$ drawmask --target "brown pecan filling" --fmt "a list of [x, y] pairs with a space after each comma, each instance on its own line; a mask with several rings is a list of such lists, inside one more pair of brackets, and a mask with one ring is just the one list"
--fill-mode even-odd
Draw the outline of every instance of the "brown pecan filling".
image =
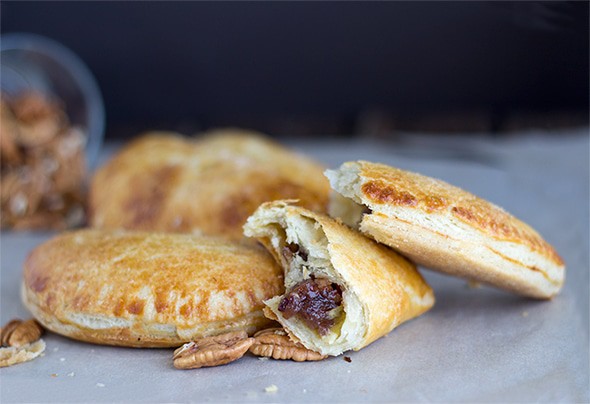
[[324, 278], [316, 278], [312, 277], [297, 284], [281, 299], [278, 309], [286, 319], [296, 316], [304, 322], [309, 327], [315, 330], [322, 336], [327, 334], [334, 325], [336, 320], [331, 311], [342, 304], [342, 290], [338, 285]]

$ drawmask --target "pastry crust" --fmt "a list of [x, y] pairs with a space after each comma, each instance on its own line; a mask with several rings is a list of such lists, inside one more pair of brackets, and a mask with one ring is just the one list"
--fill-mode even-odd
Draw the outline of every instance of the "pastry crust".
[[92, 180], [89, 195], [89, 224], [95, 228], [178, 232], [226, 236], [236, 239], [242, 238], [242, 227], [246, 219], [262, 202], [286, 198], [298, 198], [304, 207], [326, 212], [330, 193], [329, 183], [323, 174], [324, 167], [309, 159], [292, 152], [257, 133], [231, 129], [210, 132], [198, 138], [190, 139], [174, 133], [154, 132], [146, 134], [131, 142], [96, 172]]
[[46, 348], [46, 345], [43, 339], [38, 339], [38, 340], [22, 346], [0, 347], [0, 368], [5, 367], [32, 360], [42, 355]]
[[365, 234], [397, 250], [419, 265], [494, 286], [526, 296], [543, 299], [552, 297], [559, 291], [564, 281], [565, 269], [564, 263], [554, 249], [536, 231], [501, 208], [470, 193], [440, 180], [377, 163], [359, 161], [344, 163], [339, 169], [325, 171], [332, 187], [339, 195], [334, 196], [330, 205], [330, 214], [361, 230]]
[[[276, 201], [263, 204], [248, 220], [244, 227], [245, 235], [256, 238], [270, 251], [285, 270], [285, 287], [287, 292], [300, 282], [311, 279], [325, 279], [338, 285], [342, 292], [342, 311], [328, 334], [321, 335], [296, 317], [287, 318], [279, 307], [282, 295], [264, 302], [268, 307], [265, 312], [269, 318], [278, 320], [295, 340], [300, 342], [307, 348], [325, 355], [337, 355], [349, 349], [358, 350], [390, 332], [396, 326], [427, 311], [434, 303], [434, 295], [413, 264], [392, 250], [371, 240], [360, 233], [327, 216], [290, 204], [294, 201]], [[294, 243], [306, 253], [295, 258], [283, 253], [285, 247]]]
[[245, 330], [250, 333], [268, 325], [269, 321], [262, 315], [263, 301], [283, 291], [282, 271], [269, 254], [261, 247], [246, 243], [231, 242], [224, 239], [180, 234], [89, 230], [81, 230], [60, 235], [33, 249], [25, 262], [22, 295], [24, 303], [41, 324], [54, 332], [79, 340], [102, 344], [138, 347], [176, 347], [192, 339], [238, 330]]

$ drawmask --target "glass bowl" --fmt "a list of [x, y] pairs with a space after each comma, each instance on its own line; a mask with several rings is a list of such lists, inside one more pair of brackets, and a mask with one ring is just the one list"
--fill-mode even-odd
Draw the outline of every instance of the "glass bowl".
[[56, 98], [62, 102], [70, 122], [81, 129], [86, 135], [85, 155], [88, 169], [94, 168], [104, 138], [105, 117], [103, 100], [97, 83], [87, 66], [71, 51], [57, 42], [41, 36], [25, 33], [9, 33], [0, 36], [1, 90], [10, 96], [29, 91], [36, 91], [50, 98]]

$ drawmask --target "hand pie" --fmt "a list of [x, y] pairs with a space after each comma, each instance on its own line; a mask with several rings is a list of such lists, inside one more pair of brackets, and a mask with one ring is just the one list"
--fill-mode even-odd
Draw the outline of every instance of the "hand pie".
[[339, 217], [346, 223], [378, 241], [390, 246], [420, 265], [454, 275], [485, 283], [533, 298], [549, 298], [558, 293], [563, 283], [565, 270], [563, 262], [554, 249], [537, 232], [502, 209], [461, 189], [436, 179], [380, 164], [359, 161], [344, 163], [339, 169], [325, 171], [332, 187], [339, 195], [332, 200], [330, 210], [332, 216]]
[[89, 223], [95, 228], [194, 233], [198, 234], [226, 236], [236, 239], [242, 238], [242, 227], [249, 215], [263, 202], [277, 199], [298, 198], [306, 208], [326, 212], [330, 193], [329, 183], [323, 175], [324, 167], [279, 145], [256, 133], [229, 129], [211, 132], [194, 140], [171, 133], [151, 133], [134, 140], [97, 171], [91, 182], [89, 200]]
[[427, 311], [435, 303], [432, 291], [412, 264], [389, 248], [381, 245], [325, 215], [312, 212], [303, 208], [290, 205], [287, 200], [262, 204], [249, 219], [244, 227], [245, 235], [257, 238], [275, 257], [285, 271], [285, 294], [276, 296], [266, 301], [265, 314], [281, 323], [294, 340], [301, 343], [307, 348], [325, 355], [337, 355], [351, 349], [358, 350], [388, 333], [396, 326]]
[[246, 243], [231, 242], [224, 239], [170, 233], [152, 234], [136, 232], [81, 230], [60, 235], [33, 249], [25, 262], [22, 295], [24, 303], [38, 321], [48, 329], [68, 337], [94, 343], [138, 347], [176, 347], [193, 339], [242, 329], [250, 333], [269, 325], [269, 321], [262, 313], [263, 301], [283, 292], [282, 271], [271, 256], [261, 247]]

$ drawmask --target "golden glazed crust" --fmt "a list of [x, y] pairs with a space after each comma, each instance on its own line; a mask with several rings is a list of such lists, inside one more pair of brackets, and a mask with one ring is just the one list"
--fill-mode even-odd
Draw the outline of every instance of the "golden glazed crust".
[[282, 272], [270, 255], [260, 247], [216, 238], [186, 235], [94, 230], [82, 230], [62, 234], [35, 248], [28, 257], [24, 266], [23, 301], [36, 318], [48, 329], [74, 339], [103, 344], [142, 347], [173, 347], [196, 338], [237, 330], [245, 330], [251, 333], [267, 325], [269, 321], [262, 315], [263, 301], [283, 291]]
[[256, 133], [229, 129], [208, 133], [196, 139], [189, 139], [173, 133], [151, 133], [143, 135], [126, 146], [111, 160], [97, 171], [91, 182], [89, 201], [89, 220], [92, 227], [111, 229], [119, 228], [150, 231], [189, 232], [200, 234], [228, 236], [235, 239], [242, 238], [242, 227], [246, 219], [262, 202], [285, 198], [298, 198], [304, 206], [313, 210], [326, 211], [330, 190], [329, 183], [322, 174], [323, 166], [292, 152]]
[[[367, 207], [371, 211], [363, 214], [360, 223], [361, 231], [379, 241], [396, 249], [420, 265], [470, 279], [483, 282], [531, 297], [548, 298], [558, 292], [563, 282], [564, 274], [564, 263], [554, 249], [532, 228], [497, 206], [474, 195], [440, 180], [377, 163], [359, 161], [345, 163], [337, 170], [329, 170], [325, 173], [330, 179], [333, 188], [345, 197]], [[342, 209], [343, 200], [334, 198], [330, 211], [334, 213]]]
[[[276, 201], [263, 204], [248, 221], [245, 227], [245, 234], [256, 237], [279, 259], [286, 272], [286, 282], [295, 276], [293, 272], [309, 272], [317, 277], [326, 277], [342, 286], [345, 311], [349, 310], [341, 327], [340, 336], [330, 336], [319, 340], [311, 336], [302, 324], [286, 320], [272, 303], [266, 302], [273, 314], [264, 309], [267, 316], [280, 322], [288, 332], [308, 348], [325, 354], [336, 355], [349, 349], [358, 350], [385, 335], [398, 325], [425, 312], [434, 305], [434, 294], [421, 276], [414, 265], [391, 249], [377, 243], [358, 232], [327, 216], [290, 204], [286, 201]], [[305, 268], [290, 266], [282, 254], [283, 249], [297, 231], [301, 234], [300, 243], [308, 255]]]

